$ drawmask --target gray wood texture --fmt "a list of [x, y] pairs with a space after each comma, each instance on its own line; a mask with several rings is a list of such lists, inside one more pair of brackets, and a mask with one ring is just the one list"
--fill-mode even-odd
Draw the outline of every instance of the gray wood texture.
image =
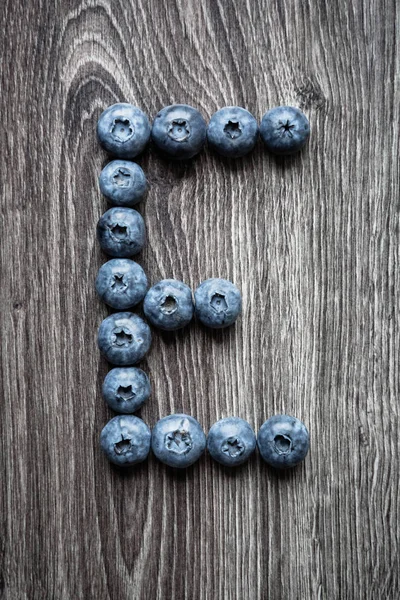
[[[0, 10], [1, 54], [1, 226], [0, 249], [1, 279], [1, 430], [0, 596], [8, 600], [206, 599], [215, 600], [399, 599], [399, 557], [399, 242], [399, 3], [394, 0], [234, 0], [70, 0], [3, 0]], [[271, 415], [283, 411], [303, 419], [311, 433], [311, 450], [303, 466], [279, 475], [256, 457], [235, 472], [222, 468], [205, 456], [185, 473], [169, 470], [152, 458], [129, 474], [112, 469], [98, 449], [99, 431], [112, 415], [101, 398], [100, 388], [108, 367], [96, 348], [96, 328], [108, 312], [93, 290], [97, 270], [105, 260], [95, 239], [95, 223], [108, 206], [98, 191], [97, 177], [107, 158], [95, 139], [95, 124], [102, 109], [117, 101], [131, 101], [153, 118], [162, 106], [182, 101], [199, 108], [206, 118], [223, 105], [242, 105], [258, 117], [277, 103], [299, 105], [310, 118], [312, 133], [309, 145], [300, 155], [284, 160], [269, 156], [261, 146], [241, 161], [224, 160], [207, 151], [188, 164], [171, 164], [149, 149], [139, 161], [148, 175], [152, 191], [139, 208], [147, 222], [148, 244], [139, 258], [152, 283], [169, 276], [183, 280], [193, 287], [212, 275], [230, 278], [243, 290], [244, 314], [233, 329], [214, 333], [196, 325], [175, 334], [154, 333], [154, 344], [142, 366], [150, 376], [154, 393], [140, 414], [150, 426], [170, 412], [185, 411], [199, 419], [206, 431], [216, 419], [233, 414], [247, 419], [256, 429]]]

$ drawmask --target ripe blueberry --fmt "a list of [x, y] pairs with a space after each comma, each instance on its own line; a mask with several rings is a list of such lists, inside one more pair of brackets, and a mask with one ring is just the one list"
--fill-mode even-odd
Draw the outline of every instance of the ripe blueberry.
[[142, 359], [149, 349], [151, 344], [151, 334], [149, 326], [138, 315], [128, 312], [121, 312], [112, 314], [103, 320], [99, 328], [98, 337], [98, 345], [100, 350], [105, 357], [111, 364], [119, 366], [125, 366], [134, 364], [138, 362]]
[[215, 460], [226, 466], [237, 466], [247, 461], [256, 448], [256, 438], [253, 430], [249, 424], [245, 420], [234, 417], [229, 417], [220, 420], [213, 425], [210, 430], [208, 435], [207, 444], [208, 451]]
[[145, 297], [143, 307], [145, 315], [152, 325], [164, 330], [175, 330], [183, 327], [189, 323], [193, 316], [194, 308], [191, 290], [185, 283], [171, 279], [159, 281], [147, 293]]
[[145, 225], [142, 216], [134, 209], [122, 207], [113, 207], [104, 213], [99, 220], [97, 226], [97, 234], [100, 245], [104, 252], [109, 255], [117, 258], [129, 257], [136, 254], [141, 251], [145, 243], [146, 238]]
[[224, 279], [213, 278], [205, 281], [199, 286], [195, 292], [195, 313], [197, 318], [205, 325], [211, 328], [224, 328], [234, 323], [241, 311], [241, 294], [237, 287], [232, 283]]
[[207, 138], [209, 146], [221, 155], [234, 158], [243, 156], [250, 152], [254, 147], [256, 143], [258, 134], [258, 125], [256, 120], [250, 112], [240, 107], [225, 107], [219, 110], [211, 117], [207, 131]]
[[285, 414], [270, 417], [261, 427], [258, 434], [257, 442], [260, 453], [263, 459], [271, 466], [279, 469], [283, 469], [295, 466], [303, 460], [307, 454], [309, 447], [309, 434], [304, 424], [296, 418]]
[[204, 145], [206, 137], [206, 124], [202, 116], [197, 110], [190, 106], [181, 104], [177, 104], [163, 108], [156, 116], [153, 123], [151, 134], [152, 140], [156, 147], [164, 154], [174, 159], [187, 159], [191, 158], [200, 152]]
[[197, 461], [204, 451], [206, 443], [206, 437], [198, 421], [192, 417], [184, 414], [175, 414], [166, 417], [158, 421], [152, 432], [151, 444], [153, 452], [160, 461], [172, 467], [185, 468]]
[[305, 145], [310, 133], [310, 126], [307, 118], [302, 111], [297, 108], [288, 106], [280, 106], [267, 111], [263, 116], [260, 127], [260, 135], [267, 149], [274, 154], [287, 155], [298, 151]]
[[126, 206], [130, 207], [138, 203], [144, 196], [148, 188], [147, 180], [143, 171], [139, 165], [133, 162], [122, 160], [114, 160], [107, 164], [103, 169], [99, 178], [99, 184], [101, 193], [108, 199], [110, 203], [116, 206]]
[[113, 410], [118, 413], [128, 414], [136, 412], [146, 401], [149, 397], [151, 392], [151, 388], [149, 379], [146, 373], [139, 368], [131, 367], [122, 367], [120, 368], [114, 368], [109, 371], [104, 380], [102, 388], [102, 394], [109, 407]]
[[150, 125], [147, 116], [138, 108], [126, 103], [118, 103], [109, 107], [101, 114], [97, 124], [97, 133], [100, 144], [104, 147], [106, 151], [115, 156], [120, 158], [129, 159], [133, 158], [143, 151], [149, 140], [150, 134]]
[[112, 259], [101, 266], [98, 273], [95, 284], [98, 295], [105, 303], [114, 308], [120, 310], [124, 310], [136, 305], [144, 298], [147, 288], [147, 279], [142, 267], [133, 261], [128, 259]]
[[100, 444], [102, 449], [110, 462], [122, 467], [128, 467], [144, 461], [149, 455], [151, 435], [149, 427], [139, 418], [132, 415], [122, 415], [115, 417], [108, 422], [103, 429], [100, 436]]

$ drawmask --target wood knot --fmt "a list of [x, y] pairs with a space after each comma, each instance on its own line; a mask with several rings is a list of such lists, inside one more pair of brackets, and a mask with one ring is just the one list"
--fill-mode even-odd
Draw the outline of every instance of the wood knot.
[[309, 77], [301, 84], [295, 88], [296, 96], [301, 110], [308, 109], [312, 107], [319, 109], [325, 104], [326, 100], [324, 96], [321, 88], [315, 80], [313, 82]]

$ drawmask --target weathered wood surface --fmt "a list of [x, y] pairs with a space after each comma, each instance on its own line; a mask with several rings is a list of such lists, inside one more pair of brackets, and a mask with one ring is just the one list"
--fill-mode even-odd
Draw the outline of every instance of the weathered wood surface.
[[[129, 599], [245, 600], [272, 599], [399, 599], [399, 568], [399, 239], [399, 5], [396, 0], [206, 1], [4, 0], [0, 9], [1, 55], [1, 313], [1, 597], [12, 600]], [[152, 459], [127, 475], [112, 469], [98, 450], [99, 431], [111, 415], [100, 396], [100, 387], [108, 368], [96, 349], [96, 329], [108, 309], [98, 301], [92, 283], [104, 259], [95, 240], [95, 225], [106, 206], [95, 181], [106, 159], [95, 138], [95, 123], [104, 106], [127, 100], [143, 108], [152, 119], [161, 106], [182, 101], [198, 107], [207, 118], [223, 105], [239, 104], [260, 117], [267, 108], [284, 103], [301, 106], [310, 118], [312, 134], [308, 147], [297, 157], [277, 161], [261, 148], [237, 163], [220, 159], [207, 151], [187, 165], [169, 164], [149, 150], [140, 160], [152, 185], [147, 201], [140, 206], [148, 229], [148, 246], [139, 258], [152, 283], [163, 277], [178, 277], [192, 286], [211, 276], [229, 277], [243, 289], [244, 317], [229, 331], [213, 333], [195, 325], [173, 336], [155, 333], [153, 346], [143, 366], [152, 379], [153, 395], [140, 415], [151, 425], [170, 412], [186, 411], [199, 419], [206, 431], [216, 419], [233, 414], [248, 419], [256, 429], [271, 414], [284, 411], [304, 419], [312, 436], [312, 448], [303, 466], [279, 476], [255, 458], [233, 473], [205, 458], [186, 472], [174, 473]]]

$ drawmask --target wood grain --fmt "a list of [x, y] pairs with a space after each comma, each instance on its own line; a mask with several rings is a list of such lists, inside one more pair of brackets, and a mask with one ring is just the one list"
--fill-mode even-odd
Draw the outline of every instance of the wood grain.
[[[88, 599], [361, 600], [399, 599], [399, 520], [399, 311], [400, 307], [399, 156], [399, 4], [394, 0], [303, 0], [197, 0], [69, 0], [3, 1], [0, 10], [1, 52], [1, 239], [1, 496], [0, 591], [5, 600]], [[213, 333], [195, 325], [175, 334], [155, 334], [152, 348], [143, 366], [151, 378], [154, 393], [140, 415], [152, 426], [159, 417], [182, 410], [198, 418], [206, 430], [220, 417], [237, 414], [257, 428], [272, 414], [286, 411], [304, 420], [311, 432], [312, 448], [303, 466], [283, 474], [274, 473], [256, 457], [233, 473], [204, 457], [187, 472], [175, 473], [152, 459], [128, 474], [111, 469], [98, 448], [98, 433], [111, 416], [99, 392], [108, 367], [96, 349], [96, 329], [108, 310], [98, 300], [92, 283], [104, 259], [95, 240], [95, 224], [107, 205], [97, 188], [97, 176], [107, 159], [94, 137], [99, 112], [116, 101], [131, 101], [153, 118], [161, 106], [183, 101], [200, 109], [206, 118], [223, 105], [241, 104], [260, 118], [266, 109], [280, 103], [301, 106], [310, 118], [313, 136], [303, 153], [287, 160], [271, 158], [260, 146], [249, 157], [233, 162], [206, 152], [188, 164], [169, 164], [149, 149], [140, 160], [152, 186], [141, 208], [148, 231], [148, 246], [139, 258], [151, 281], [174, 276], [194, 287], [210, 276], [230, 277], [243, 290], [243, 318], [230, 330]]]

